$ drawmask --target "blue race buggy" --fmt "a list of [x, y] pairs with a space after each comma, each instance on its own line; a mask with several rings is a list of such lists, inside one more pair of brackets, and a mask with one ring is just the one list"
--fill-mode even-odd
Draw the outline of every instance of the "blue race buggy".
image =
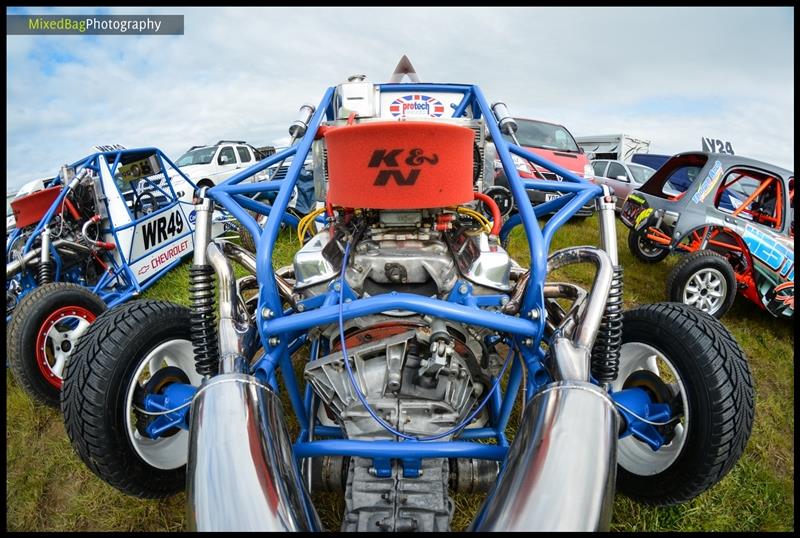
[[[448, 531], [453, 515], [452, 491], [486, 495], [471, 530], [594, 530], [608, 528], [615, 489], [646, 503], [666, 505], [687, 501], [714, 485], [734, 466], [749, 439], [753, 417], [752, 381], [743, 351], [717, 319], [680, 304], [648, 305], [624, 312], [612, 197], [609, 192], [520, 147], [514, 140], [515, 122], [502, 103], [491, 106], [478, 86], [460, 84], [372, 83], [359, 76], [326, 90], [320, 104], [297, 119], [298, 143], [210, 189], [198, 205], [189, 309], [157, 301], [134, 301], [102, 314], [82, 339], [66, 371], [62, 401], [67, 432], [79, 456], [99, 477], [127, 494], [158, 499], [186, 489], [190, 530], [320, 531], [321, 524], [310, 494], [331, 489], [344, 495], [343, 531]], [[273, 268], [273, 251], [289, 199], [308, 153], [312, 154], [318, 208], [297, 224], [305, 240], [289, 267]], [[579, 246], [548, 253], [553, 234], [592, 199], [598, 209], [602, 245]], [[229, 210], [256, 240], [255, 255], [209, 235], [214, 201]], [[521, 219], [501, 225], [499, 208], [490, 196], [495, 155], [502, 163]], [[547, 278], [551, 271], [575, 263], [593, 263], [597, 274], [590, 290]], [[500, 244], [516, 222], [524, 227], [532, 264], [522, 268]], [[288, 156], [295, 156], [283, 181], [246, 184], [242, 181]], [[564, 181], [519, 178], [513, 154], [563, 177]], [[280, 378], [300, 432], [290, 440], [278, 392]], [[531, 189], [565, 194], [533, 208], [526, 192]], [[525, 410], [512, 441], [507, 425], [518, 396]], [[278, 192], [271, 208], [244, 196]], [[234, 280], [231, 260], [247, 268], [251, 274]], [[536, 217], [556, 211], [541, 228]], [[296, 377], [295, 367], [302, 367], [304, 388]], [[319, 229], [310, 228], [318, 216], [325, 220]], [[265, 215], [263, 227], [249, 212]]]
[[[16, 226], [7, 237], [6, 255], [7, 325], [7, 359], [17, 383], [33, 398], [53, 406], [58, 406], [63, 370], [78, 339], [101, 312], [134, 297], [155, 283], [193, 250], [194, 215], [192, 201], [196, 186], [159, 150], [152, 147], [99, 152], [62, 167], [58, 175], [44, 182], [42, 188], [11, 201]], [[222, 232], [222, 213], [217, 212], [216, 235]]]

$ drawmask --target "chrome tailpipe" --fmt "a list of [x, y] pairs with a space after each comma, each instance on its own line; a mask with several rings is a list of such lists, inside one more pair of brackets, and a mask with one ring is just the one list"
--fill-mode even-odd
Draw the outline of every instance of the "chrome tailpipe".
[[615, 407], [605, 391], [590, 383], [579, 381], [560, 381], [546, 386], [534, 396], [527, 405], [521, 423], [495, 487], [489, 494], [471, 529], [475, 531], [588, 531], [607, 530], [610, 523], [614, 495], [617, 459], [618, 417]]
[[310, 501], [293, 456], [291, 442], [284, 422], [281, 403], [273, 391], [253, 377], [239, 372], [214, 376], [199, 389], [192, 404], [187, 479], [187, 495], [188, 525], [190, 531], [316, 531], [321, 529], [319, 518]]

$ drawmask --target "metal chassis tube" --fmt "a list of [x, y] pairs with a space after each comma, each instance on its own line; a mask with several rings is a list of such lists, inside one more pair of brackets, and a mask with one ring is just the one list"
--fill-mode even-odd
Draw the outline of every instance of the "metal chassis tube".
[[[601, 188], [522, 148], [506, 141], [486, 99], [478, 87], [469, 85], [423, 84], [381, 84], [380, 91], [438, 91], [464, 94], [453, 115], [458, 118], [470, 109], [474, 118], [483, 117], [507, 177], [512, 194], [519, 209], [519, 224], [523, 224], [531, 257], [531, 274], [523, 294], [518, 317], [461, 305], [451, 302], [402, 293], [359, 299], [352, 296], [344, 307], [344, 320], [400, 307], [412, 311], [491, 328], [514, 336], [511, 345], [517, 349], [509, 376], [508, 391], [489, 402], [492, 419], [487, 427], [462, 430], [459, 442], [359, 442], [341, 439], [340, 429], [313, 424], [303, 428], [294, 448], [296, 459], [322, 455], [351, 454], [379, 457], [388, 453], [400, 457], [412, 450], [421, 457], [444, 457], [451, 450], [458, 450], [458, 457], [502, 459], [499, 450], [508, 450], [504, 433], [523, 375], [523, 368], [527, 369], [527, 399], [550, 379], [541, 365], [543, 353], [539, 346], [544, 330], [544, 282], [547, 272], [547, 254], [554, 232], [590, 200], [603, 194]], [[224, 207], [245, 226], [257, 241], [256, 274], [260, 286], [256, 323], [265, 354], [251, 369], [251, 373], [265, 382], [273, 379], [277, 369], [284, 378], [297, 416], [314, 421], [310, 400], [295, 392], [297, 385], [288, 358], [293, 351], [290, 345], [313, 327], [335, 322], [338, 314], [337, 294], [332, 290], [301, 311], [282, 311], [280, 294], [272, 266], [273, 251], [283, 217], [303, 164], [323, 118], [335, 120], [332, 102], [335, 88], [329, 87], [309, 121], [307, 131], [297, 144], [258, 163], [208, 190], [208, 196]], [[566, 181], [523, 180], [518, 174], [511, 155], [517, 155], [563, 177]], [[285, 178], [277, 182], [239, 184], [244, 180], [289, 157], [293, 157]], [[533, 208], [526, 193], [528, 189], [567, 192], [557, 199]], [[277, 191], [272, 207], [266, 205], [243, 207], [243, 195]], [[558, 210], [541, 230], [536, 216], [554, 209]], [[487, 446], [465, 440], [495, 438], [499, 443], [488, 453]], [[268, 216], [263, 230], [245, 208]], [[334, 437], [326, 440], [309, 440], [309, 428], [313, 429], [315, 437]], [[457, 449], [446, 448], [456, 443]], [[318, 341], [311, 343], [319, 349]]]

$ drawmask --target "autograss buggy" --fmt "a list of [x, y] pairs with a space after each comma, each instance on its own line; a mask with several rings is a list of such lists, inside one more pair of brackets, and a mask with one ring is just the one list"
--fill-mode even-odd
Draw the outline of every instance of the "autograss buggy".
[[621, 214], [622, 221], [630, 228], [628, 242], [631, 252], [645, 262], [658, 262], [674, 251], [687, 254], [673, 269], [667, 281], [667, 292], [670, 300], [694, 306], [720, 319], [733, 304], [737, 291], [764, 310], [777, 317], [792, 318], [794, 311], [794, 172], [765, 163], [737, 156], [699, 152], [690, 152], [673, 156], [646, 183], [627, 198]]
[[[738, 344], [715, 318], [680, 304], [656, 304], [622, 312], [622, 270], [617, 261], [613, 198], [601, 189], [504, 139], [515, 127], [504, 105], [490, 106], [479, 87], [470, 85], [401, 83], [373, 84], [358, 77], [327, 90], [318, 106], [299, 120], [303, 131], [298, 143], [212, 188], [198, 206], [190, 309], [155, 301], [135, 301], [102, 314], [81, 340], [66, 373], [62, 403], [67, 432], [80, 457], [97, 475], [126, 494], [161, 498], [187, 488], [188, 527], [193, 530], [320, 530], [321, 524], [308, 491], [333, 490], [344, 493], [343, 531], [448, 531], [454, 508], [449, 491], [488, 493], [472, 530], [606, 529], [616, 489], [645, 503], [666, 505], [688, 501], [716, 483], [732, 468], [746, 446], [753, 420], [753, 390], [748, 364]], [[315, 155], [317, 199], [325, 202], [326, 225], [299, 249], [291, 266], [273, 271], [273, 251], [284, 212], [307, 152]], [[521, 215], [532, 260], [529, 270], [514, 262], [498, 241], [501, 225], [496, 205], [486, 195], [495, 151], [502, 162]], [[576, 211], [596, 198], [603, 246], [578, 246], [547, 254], [554, 233]], [[228, 209], [258, 241], [255, 255], [208, 237], [212, 199]], [[548, 272], [577, 262], [596, 265], [596, 278], [590, 290], [547, 279]], [[566, 181], [520, 180], [511, 155], [517, 155], [564, 177]], [[283, 181], [242, 185], [244, 179], [291, 154], [295, 157]], [[300, 430], [292, 442], [277, 393], [280, 374]], [[506, 427], [521, 386], [525, 411], [512, 443]], [[306, 389], [301, 393], [291, 359], [307, 343], [310, 355], [303, 368]], [[530, 188], [567, 194], [533, 208], [525, 192]], [[242, 195], [277, 190], [272, 210]], [[234, 281], [231, 258], [253, 273]], [[248, 211], [269, 214], [262, 230]], [[493, 222], [475, 208], [478, 200], [491, 210]], [[557, 210], [541, 230], [537, 216]]]
[[[16, 219], [16, 227], [7, 239], [6, 253], [7, 327], [7, 359], [16, 381], [32, 398], [58, 407], [64, 367], [80, 336], [100, 313], [133, 297], [157, 281], [193, 250], [194, 219], [192, 201], [195, 185], [157, 148], [139, 148], [95, 153], [61, 169], [58, 175], [45, 183], [44, 188], [10, 202]], [[222, 224], [215, 224], [215, 231], [221, 232]]]

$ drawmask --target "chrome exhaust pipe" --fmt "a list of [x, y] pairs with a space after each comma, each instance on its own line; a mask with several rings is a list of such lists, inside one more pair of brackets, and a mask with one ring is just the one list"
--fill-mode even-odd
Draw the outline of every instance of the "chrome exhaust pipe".
[[479, 531], [588, 531], [607, 530], [610, 524], [615, 486], [617, 458], [618, 416], [615, 407], [605, 391], [590, 383], [575, 381], [563, 381], [550, 384], [534, 395], [527, 405], [520, 427], [510, 449], [507, 461], [470, 530]]
[[321, 529], [319, 518], [309, 499], [292, 453], [291, 443], [284, 421], [280, 400], [270, 388], [251, 376], [239, 373], [215, 375], [198, 390], [192, 405], [187, 480], [187, 496], [188, 526], [190, 531], [316, 531]]

